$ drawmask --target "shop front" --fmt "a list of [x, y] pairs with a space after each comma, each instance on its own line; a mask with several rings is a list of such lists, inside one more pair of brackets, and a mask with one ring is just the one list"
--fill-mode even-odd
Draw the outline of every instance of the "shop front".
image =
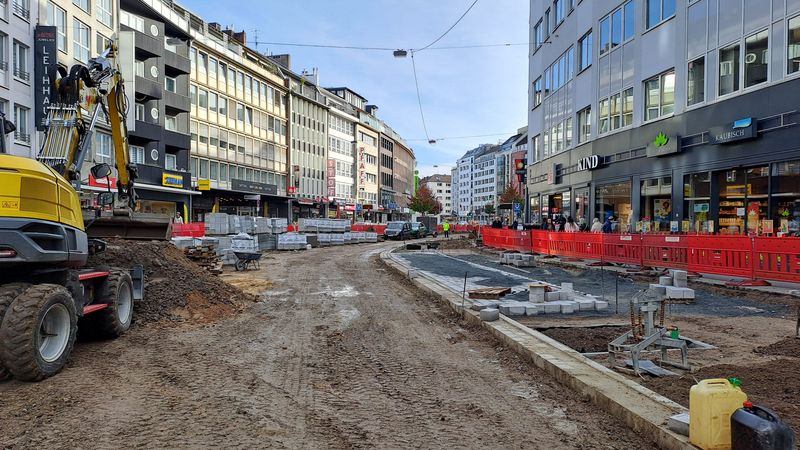
[[710, 233], [732, 235], [797, 235], [800, 231], [800, 147], [797, 140], [796, 92], [800, 89], [800, 80], [793, 80], [634, 129], [597, 140], [593, 144], [601, 162], [592, 172], [593, 216], [602, 221], [612, 216], [619, 231]]
[[529, 222], [541, 226], [547, 224], [548, 219], [554, 221], [559, 221], [572, 217], [576, 223], [590, 223], [589, 217], [590, 211], [590, 186], [592, 171], [599, 163], [599, 158], [592, 156], [592, 143], [587, 143], [571, 151], [556, 155], [530, 167], [528, 176], [529, 208]]
[[203, 191], [203, 195], [193, 201], [192, 216], [194, 220], [202, 221], [205, 213], [224, 213], [233, 215], [284, 218], [288, 218], [289, 198], [277, 195], [277, 186], [268, 184], [237, 179], [231, 179], [231, 190], [211, 189]]

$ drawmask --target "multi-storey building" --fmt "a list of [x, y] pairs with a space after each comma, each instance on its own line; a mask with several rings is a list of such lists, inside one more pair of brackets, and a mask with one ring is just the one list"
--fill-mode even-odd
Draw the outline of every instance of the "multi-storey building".
[[[191, 67], [189, 57], [190, 37], [188, 19], [170, 9], [148, 0], [120, 0], [120, 31], [134, 33], [135, 53], [131, 59], [128, 55], [120, 54], [125, 64], [132, 60], [134, 77], [128, 84], [129, 114], [133, 115], [133, 122], [128, 131], [128, 142], [132, 160], [138, 167], [137, 191], [140, 197], [138, 207], [139, 211], [190, 217], [191, 197], [200, 193], [193, 190], [189, 171], [190, 161], [190, 103], [189, 92]], [[125, 52], [132, 49], [121, 47]], [[101, 39], [98, 35], [98, 47]]]
[[0, 2], [0, 54], [0, 111], [6, 115], [6, 119], [16, 124], [16, 131], [7, 135], [0, 131], [0, 139], [4, 139], [6, 152], [19, 156], [32, 157], [37, 154], [34, 115], [33, 67], [34, 63], [33, 52], [33, 32], [39, 16], [39, 9], [35, 3], [31, 8], [31, 0], [12, 0]]
[[530, 66], [528, 187], [532, 211], [540, 211], [540, 216], [563, 214], [585, 219], [615, 217], [621, 230], [687, 231], [731, 233], [782, 233], [800, 220], [800, 161], [796, 133], [796, 93], [800, 87], [800, 1], [728, 0], [601, 0], [576, 2], [571, 0], [532, 0], [530, 12], [531, 35]]
[[379, 137], [379, 133], [364, 123], [360, 122], [356, 124], [356, 146], [358, 154], [357, 167], [357, 205], [361, 205], [361, 214], [365, 220], [374, 220], [374, 212], [379, 206], [379, 183], [378, 179], [379, 173], [379, 151], [378, 147]]
[[458, 171], [457, 184], [458, 195], [457, 214], [459, 218], [468, 219], [484, 220], [491, 215], [487, 212], [487, 206], [494, 208], [497, 196], [497, 157], [500, 147], [497, 145], [483, 144], [469, 151], [456, 162]]
[[409, 214], [408, 205], [410, 197], [414, 194], [416, 182], [415, 176], [416, 164], [415, 156], [412, 149], [408, 145], [402, 138], [386, 125], [383, 132], [391, 132], [394, 142], [393, 161], [394, 165], [392, 186], [395, 191], [393, 201], [398, 211], [402, 214]]
[[450, 215], [457, 218], [459, 217], [459, 173], [458, 166], [456, 166], [451, 169], [451, 206]]
[[245, 34], [224, 30], [216, 23], [209, 23], [173, 3], [173, 9], [189, 19], [192, 42], [189, 55], [191, 66], [190, 100], [191, 104], [191, 155], [190, 168], [193, 179], [203, 193], [200, 198], [193, 199], [193, 218], [200, 219], [203, 213], [214, 211], [273, 217], [289, 217], [289, 203], [286, 195], [289, 158], [287, 148], [287, 128], [288, 95], [282, 72], [274, 61], [247, 47]]
[[335, 171], [335, 178], [333, 183], [329, 180], [325, 184], [332, 184], [336, 187], [333, 198], [338, 217], [354, 218], [356, 214], [358, 177], [360, 163], [365, 165], [365, 161], [359, 161], [359, 154], [356, 137], [356, 123], [358, 123], [357, 110], [343, 99], [336, 95], [327, 91], [323, 91], [328, 107], [328, 159], [334, 161]]
[[451, 184], [452, 180], [451, 175], [435, 174], [420, 180], [420, 186], [426, 186], [441, 205], [441, 211], [439, 215], [442, 217], [448, 217], [452, 215], [453, 211], [453, 200]]
[[521, 179], [525, 176], [518, 173], [517, 162], [522, 161], [522, 167], [525, 168], [527, 155], [527, 127], [523, 127], [518, 130], [516, 134], [510, 137], [500, 145], [499, 151], [497, 155], [496, 167], [497, 197], [495, 206], [498, 207], [500, 203], [499, 198], [502, 193], [509, 187], [513, 187], [520, 197], [524, 198], [524, 184]]

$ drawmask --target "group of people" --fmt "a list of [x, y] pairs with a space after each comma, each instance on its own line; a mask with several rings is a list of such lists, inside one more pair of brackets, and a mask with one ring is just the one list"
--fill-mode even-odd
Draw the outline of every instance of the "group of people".
[[604, 233], [612, 233], [617, 227], [613, 216], [606, 217], [605, 221], [601, 223], [598, 218], [594, 218], [591, 226], [586, 222], [585, 218], [582, 217], [575, 221], [572, 216], [562, 216], [554, 218], [548, 218], [546, 222], [539, 227], [548, 231], [565, 232], [581, 232]]

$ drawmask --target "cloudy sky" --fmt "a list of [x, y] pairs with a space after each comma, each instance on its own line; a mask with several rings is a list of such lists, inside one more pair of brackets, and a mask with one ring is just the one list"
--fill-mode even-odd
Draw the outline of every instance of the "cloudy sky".
[[[209, 2], [205, 0], [177, 0], [181, 4], [210, 22], [217, 22], [247, 32], [251, 46], [265, 53], [291, 53], [293, 71], [318, 68], [321, 86], [348, 86], [379, 107], [378, 115], [407, 140], [416, 153], [421, 174], [448, 173], [457, 158], [478, 144], [503, 140], [527, 123], [527, 49], [526, 45], [464, 49], [431, 49], [417, 53], [415, 59], [425, 117], [430, 138], [441, 139], [433, 146], [426, 142], [417, 100], [411, 58], [395, 59], [390, 51], [345, 50], [287, 46], [265, 43], [292, 43], [397, 48], [420, 48], [428, 44], [450, 27], [473, 1], [468, 0], [307, 0], [301, 3], [282, 0], [230, 0], [226, 2]], [[443, 47], [482, 44], [526, 43], [528, 39], [528, 0], [479, 0], [467, 16], [435, 46]], [[506, 133], [510, 134], [462, 139], [447, 138]]]

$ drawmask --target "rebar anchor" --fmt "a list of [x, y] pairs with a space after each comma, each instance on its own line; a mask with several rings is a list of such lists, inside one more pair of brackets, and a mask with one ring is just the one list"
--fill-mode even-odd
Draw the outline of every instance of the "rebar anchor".
[[[688, 347], [685, 340], [668, 336], [672, 329], [664, 326], [663, 304], [664, 298], [654, 290], [646, 289], [638, 292], [633, 298], [630, 304], [631, 312], [631, 330], [610, 342], [608, 347], [609, 355], [609, 362], [612, 368], [616, 366], [616, 357], [618, 353], [629, 354], [632, 361], [634, 373], [640, 374], [640, 356], [643, 351], [660, 350], [660, 363], [687, 370], [690, 369], [688, 358]], [[668, 349], [679, 349], [681, 353], [681, 362], [668, 360]], [[656, 325], [655, 316], [661, 310], [659, 324]], [[634, 309], [638, 305], [638, 322]], [[630, 344], [625, 344], [630, 340], [637, 342]]]

